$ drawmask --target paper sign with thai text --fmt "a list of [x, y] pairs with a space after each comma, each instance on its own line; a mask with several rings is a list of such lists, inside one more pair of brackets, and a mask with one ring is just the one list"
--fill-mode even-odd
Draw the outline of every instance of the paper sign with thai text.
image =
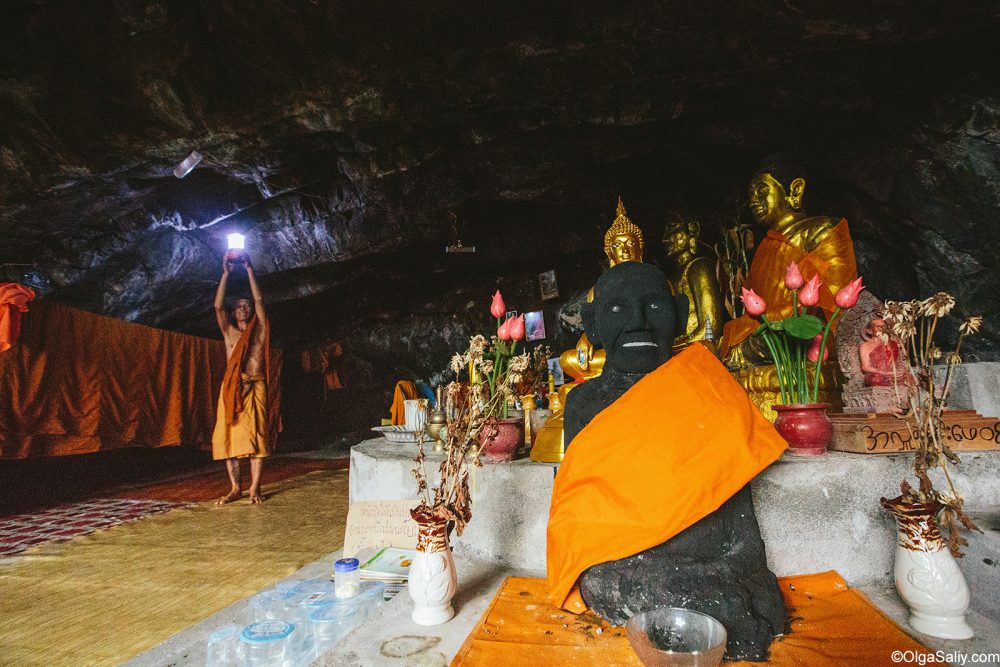
[[383, 547], [416, 548], [418, 528], [416, 523], [410, 516], [410, 509], [417, 506], [418, 500], [405, 500], [368, 501], [352, 503], [349, 508], [346, 526], [344, 548], [343, 553], [345, 557], [357, 556], [360, 551], [366, 549], [378, 549]]

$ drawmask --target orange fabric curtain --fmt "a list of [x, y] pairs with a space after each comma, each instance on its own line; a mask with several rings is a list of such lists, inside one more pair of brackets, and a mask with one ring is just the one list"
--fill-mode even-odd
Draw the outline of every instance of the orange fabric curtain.
[[[0, 355], [0, 459], [74, 454], [126, 447], [154, 447], [180, 444], [210, 450], [217, 399], [226, 363], [223, 342], [151, 328], [42, 301], [24, 316], [19, 344]], [[280, 403], [280, 355], [272, 353], [271, 369], [274, 382], [269, 382], [271, 409], [277, 411]]]
[[[857, 271], [852, 239], [846, 219], [841, 220], [814, 251], [807, 252], [793, 245], [780, 233], [770, 229], [757, 248], [744, 286], [755, 291], [767, 304], [766, 317], [773, 322], [792, 315], [791, 292], [784, 287], [784, 275], [789, 264], [796, 261], [806, 281], [818, 274], [822, 282], [819, 305], [828, 319], [835, 308], [835, 296], [839, 290], [857, 277]], [[745, 315], [725, 323], [723, 328], [722, 355], [726, 355], [731, 348], [744, 340], [754, 332], [760, 324], [759, 319]]]
[[705, 346], [696, 343], [651, 372], [592, 420], [572, 440], [555, 478], [547, 531], [547, 575], [552, 603], [577, 614], [587, 609], [575, 586], [579, 575], [590, 566], [630, 556], [667, 541], [719, 507], [782, 454], [788, 446], [719, 361]]
[[27, 303], [35, 298], [35, 293], [31, 288], [15, 283], [0, 283], [0, 353], [10, 349], [16, 342], [19, 336], [21, 314], [28, 311]]

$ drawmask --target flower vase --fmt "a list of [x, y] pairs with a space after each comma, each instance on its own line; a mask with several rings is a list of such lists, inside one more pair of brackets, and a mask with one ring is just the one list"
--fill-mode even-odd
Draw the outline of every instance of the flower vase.
[[429, 626], [442, 624], [450, 620], [455, 614], [451, 601], [457, 589], [457, 576], [453, 556], [449, 545], [447, 522], [429, 514], [410, 512], [418, 526], [418, 537], [415, 556], [409, 570], [408, 589], [415, 606], [410, 618], [419, 625]]
[[523, 418], [489, 418], [486, 422], [479, 434], [479, 440], [482, 446], [481, 457], [484, 462], [491, 463], [508, 462], [516, 458], [517, 449], [522, 440]]
[[789, 453], [798, 456], [815, 456], [825, 454], [832, 437], [833, 429], [832, 424], [825, 410], [831, 406], [827, 403], [807, 404], [772, 405], [777, 414], [774, 425], [778, 432], [789, 444]]
[[881, 503], [897, 521], [898, 539], [894, 563], [894, 575], [897, 591], [910, 610], [909, 624], [916, 630], [930, 636], [949, 639], [967, 639], [973, 637], [973, 631], [964, 619], [970, 603], [970, 593], [963, 574], [941, 535], [935, 517], [941, 506], [936, 503], [906, 503], [897, 498], [890, 500], [882, 498]]

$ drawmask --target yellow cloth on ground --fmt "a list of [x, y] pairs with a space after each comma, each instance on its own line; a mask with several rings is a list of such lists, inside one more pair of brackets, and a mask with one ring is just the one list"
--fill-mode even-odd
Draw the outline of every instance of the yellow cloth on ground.
[[[819, 274], [821, 281], [819, 306], [829, 318], [835, 307], [835, 296], [839, 290], [858, 276], [852, 241], [846, 219], [842, 219], [812, 252], [808, 252], [794, 245], [778, 231], [770, 230], [757, 248], [744, 285], [748, 289], [753, 289], [767, 304], [766, 317], [773, 322], [792, 315], [791, 292], [784, 287], [784, 275], [789, 264], [796, 261], [806, 281]], [[761, 323], [757, 318], [744, 315], [724, 324], [721, 355], [725, 356], [731, 349], [752, 334]]]
[[0, 564], [0, 665], [47, 666], [117, 665], [156, 645], [223, 608], [273, 584], [342, 546], [347, 512], [348, 472], [323, 470], [264, 487], [268, 502], [252, 506], [246, 500], [223, 506], [202, 503], [58, 543], [36, 547]]
[[241, 372], [239, 388], [242, 408], [233, 424], [227, 423], [224, 397], [221, 391], [219, 397], [216, 423], [212, 438], [213, 458], [217, 460], [238, 457], [267, 457], [270, 453], [268, 430], [267, 384], [264, 375], [252, 376]]
[[405, 425], [405, 410], [404, 401], [409, 400], [416, 399], [418, 395], [417, 388], [413, 382], [406, 380], [400, 380], [396, 385], [394, 392], [393, 401], [390, 410], [391, 421], [392, 425]]
[[547, 575], [552, 603], [578, 614], [587, 608], [574, 587], [581, 573], [592, 565], [631, 556], [666, 541], [718, 508], [783, 453], [787, 445], [709, 349], [699, 344], [690, 346], [636, 383], [610, 406], [602, 410], [572, 441], [555, 478], [547, 534]]
[[[631, 647], [624, 627], [613, 628], [594, 614], [572, 615], [547, 603], [545, 580], [511, 577], [506, 580], [452, 662], [453, 667], [524, 665], [543, 667], [597, 665], [623, 667], [640, 667], [641, 663]], [[726, 662], [725, 667], [751, 667], [763, 664], [779, 667], [888, 667], [901, 664], [892, 660], [893, 651], [916, 651], [928, 659], [919, 664], [942, 666], [948, 664], [932, 659], [932, 651], [908, 636], [858, 591], [849, 588], [837, 572], [778, 578], [778, 582], [791, 616], [790, 633], [774, 640], [768, 663]]]

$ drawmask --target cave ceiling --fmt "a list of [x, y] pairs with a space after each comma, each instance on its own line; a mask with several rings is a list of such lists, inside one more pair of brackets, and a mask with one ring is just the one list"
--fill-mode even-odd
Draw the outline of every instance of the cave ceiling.
[[[210, 306], [227, 233], [245, 232], [271, 308], [278, 338], [290, 346], [392, 325], [432, 336], [498, 285], [521, 299], [524, 310], [540, 306], [530, 288], [537, 273], [556, 267], [566, 296], [591, 284], [601, 269], [600, 241], [619, 195], [647, 236], [647, 252], [655, 261], [665, 214], [674, 208], [721, 226], [746, 218], [744, 195], [749, 176], [764, 155], [781, 150], [806, 165], [808, 211], [849, 218], [865, 280], [882, 298], [923, 296], [943, 288], [957, 295], [959, 315], [986, 314], [988, 328], [999, 329], [996, 250], [1000, 229], [1000, 4], [993, 2], [737, 2], [321, 2], [206, 0], [13, 0], [0, 9], [0, 267], [8, 279], [25, 275], [51, 298], [94, 312], [192, 333], [212, 333]], [[990, 332], [970, 347], [971, 358], [1000, 360], [1000, 336]], [[206, 159], [183, 180], [173, 177], [173, 166], [194, 149]], [[446, 255], [442, 249], [458, 240], [478, 248], [475, 254]], [[394, 333], [371, 344], [394, 347]]]

